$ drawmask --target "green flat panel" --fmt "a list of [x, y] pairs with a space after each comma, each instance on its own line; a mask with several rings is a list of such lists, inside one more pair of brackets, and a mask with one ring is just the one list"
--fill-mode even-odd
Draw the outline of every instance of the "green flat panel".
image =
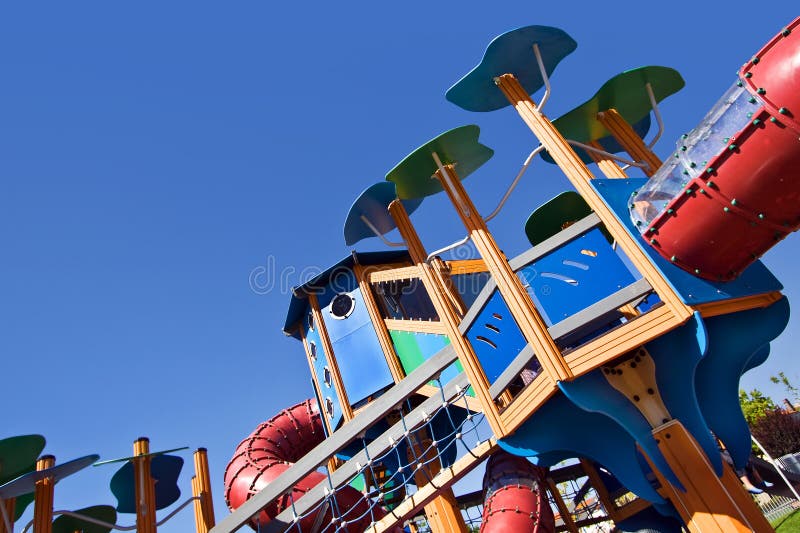
[[629, 124], [636, 124], [649, 114], [652, 108], [646, 89], [646, 83], [650, 83], [657, 103], [683, 88], [685, 82], [676, 70], [660, 66], [647, 66], [626, 71], [610, 79], [587, 101], [557, 119], [553, 123], [565, 138], [585, 143], [612, 135], [597, 119], [597, 112], [615, 108]]
[[7, 438], [0, 440], [0, 486], [5, 483], [35, 469], [35, 463], [45, 446], [45, 438], [40, 435], [24, 435]]
[[[608, 136], [596, 140], [600, 145], [603, 150], [611, 154], [615, 154], [624, 151], [623, 147], [616, 141], [613, 136]], [[650, 129], [651, 121], [650, 116], [648, 113], [642, 120], [632, 125], [633, 129], [640, 138], [644, 139]], [[573, 146], [574, 150], [584, 163], [588, 165], [594, 163], [594, 160], [586, 151], [579, 147]], [[543, 150], [540, 157], [545, 161], [551, 164], [555, 164], [555, 162], [547, 151]], [[566, 139], [570, 140], [570, 137], [565, 136]]]
[[455, 128], [443, 133], [419, 147], [397, 164], [386, 176], [386, 180], [395, 183], [398, 197], [402, 199], [422, 198], [440, 192], [442, 188], [439, 180], [432, 177], [438, 168], [432, 156], [435, 151], [444, 165], [453, 164], [459, 179], [463, 180], [492, 157], [495, 151], [478, 142], [480, 128], [474, 124]]
[[[591, 214], [591, 209], [584, 199], [575, 191], [567, 191], [553, 198], [532, 212], [525, 224], [525, 232], [531, 245], [535, 246], [564, 229], [568, 224], [579, 220]], [[613, 240], [605, 227], [600, 227], [609, 242]]]
[[[52, 533], [73, 533], [77, 531], [84, 533], [109, 533], [113, 529], [108, 527], [103, 526], [82, 520], [76, 517], [65, 515], [60, 515], [53, 523]], [[75, 509], [74, 513], [86, 516], [111, 524], [116, 524], [117, 513], [112, 506], [104, 505], [99, 505], [76, 510]]]
[[411, 372], [424, 362], [422, 353], [416, 341], [415, 334], [411, 332], [391, 330], [388, 330], [392, 339], [396, 353], [401, 363], [406, 374]]
[[538, 45], [548, 78], [562, 59], [576, 49], [577, 43], [565, 32], [557, 28], [546, 26], [527, 26], [504, 33], [494, 39], [488, 46], [480, 63], [446, 92], [446, 99], [468, 111], [491, 111], [510, 105], [502, 91], [494, 84], [494, 78], [504, 74], [513, 74], [528, 94], [532, 94], [541, 88], [544, 83], [533, 49], [534, 44]]

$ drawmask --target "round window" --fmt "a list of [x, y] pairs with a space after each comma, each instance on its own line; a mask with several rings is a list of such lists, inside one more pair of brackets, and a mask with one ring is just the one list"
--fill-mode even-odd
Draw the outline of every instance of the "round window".
[[325, 400], [325, 411], [329, 418], [332, 418], [334, 414], [334, 405], [332, 400], [329, 396]]
[[330, 307], [330, 312], [333, 317], [339, 319], [345, 319], [353, 312], [355, 305], [355, 299], [350, 295], [346, 293], [340, 293], [335, 296], [331, 302]]
[[314, 341], [308, 341], [309, 352], [311, 357], [312, 361], [316, 361], [317, 353], [316, 349], [316, 345]]
[[309, 331], [313, 331], [314, 329], [314, 322], [313, 313], [309, 312], [307, 318], [307, 326]]
[[323, 370], [323, 376], [325, 385], [329, 388], [332, 386], [332, 377], [330, 369], [326, 366]]

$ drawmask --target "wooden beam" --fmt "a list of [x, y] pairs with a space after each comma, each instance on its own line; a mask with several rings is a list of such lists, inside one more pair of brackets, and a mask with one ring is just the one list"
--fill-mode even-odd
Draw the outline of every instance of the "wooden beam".
[[568, 531], [572, 533], [578, 533], [578, 529], [571, 515], [556, 484], [552, 478], [548, 477], [547, 480], [549, 490], [554, 500], [559, 511], [559, 514]]
[[197, 525], [197, 533], [207, 533], [215, 524], [215, 518], [208, 461], [207, 452], [206, 448], [198, 448], [193, 455], [195, 474], [194, 478], [198, 491], [196, 495], [199, 497], [201, 523]]
[[448, 331], [441, 321], [406, 320], [390, 319], [384, 319], [384, 322], [388, 330], [438, 334], [442, 334], [446, 335]]
[[[587, 150], [587, 153], [592, 160], [596, 163], [598, 167], [605, 176], [610, 179], [620, 179], [628, 177], [625, 171], [612, 159], [600, 154]], [[606, 150], [596, 141], [590, 141], [588, 144], [594, 148], [601, 150]]]
[[149, 438], [141, 437], [133, 443], [133, 451], [134, 459], [132, 460], [134, 469], [137, 527], [137, 533], [156, 533], [156, 517], [154, 483], [151, 473], [151, 457], [149, 453]]
[[693, 308], [701, 314], [705, 318], [726, 314], [757, 308], [762, 308], [767, 307], [781, 299], [784, 296], [778, 291], [777, 291], [762, 294], [724, 300], [716, 302], [711, 302], [694, 306]]
[[579, 458], [584, 471], [588, 477], [589, 481], [594, 489], [609, 518], [616, 523], [619, 519], [616, 507], [598, 473], [593, 464], [585, 458]]
[[450, 260], [446, 262], [450, 270], [451, 275], [467, 274], [483, 272], [487, 272], [488, 270], [485, 263], [482, 259], [471, 259], [469, 260]]
[[395, 281], [416, 278], [420, 278], [419, 265], [413, 265], [411, 266], [405, 266], [392, 269], [376, 270], [378, 271], [367, 270], [366, 274], [368, 281], [372, 284], [389, 281]]
[[[35, 482], [34, 497], [34, 529], [35, 533], [52, 533], [53, 508], [54, 490], [55, 482], [52, 477], [47, 477]], [[36, 462], [35, 470], [40, 471], [52, 468], [55, 464], [55, 457], [51, 455], [46, 455], [39, 458]]]
[[662, 162], [637, 134], [632, 127], [614, 108], [597, 113], [597, 120], [605, 127], [636, 162], [644, 163], [648, 166], [641, 168], [648, 177], [652, 177], [661, 166]]

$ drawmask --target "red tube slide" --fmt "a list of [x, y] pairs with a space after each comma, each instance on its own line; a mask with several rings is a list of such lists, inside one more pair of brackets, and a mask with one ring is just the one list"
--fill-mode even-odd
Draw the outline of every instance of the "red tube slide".
[[547, 496], [544, 470], [534, 465], [524, 458], [513, 455], [503, 451], [498, 451], [488, 460], [483, 483], [485, 494], [485, 500], [480, 533], [504, 533], [508, 532], [553, 533], [555, 529], [554, 516]]
[[[307, 400], [281, 412], [256, 428], [253, 433], [239, 444], [225, 472], [224, 478], [226, 503], [231, 510], [235, 509], [278, 477], [297, 461], [326, 438], [316, 400]], [[352, 532], [362, 532], [371, 522], [368, 504], [359, 491], [346, 485], [336, 493], [336, 506], [348, 522], [345, 529]], [[285, 494], [265, 508], [250, 524], [254, 529], [269, 522], [282, 511], [291, 505], [292, 498], [296, 501], [317, 484], [325, 479], [325, 475], [316, 471], [310, 473], [294, 486], [291, 495]], [[325, 513], [313, 513], [300, 521], [300, 530], [309, 532], [320, 525], [330, 524], [332, 516], [329, 507], [323, 506]], [[376, 520], [384, 515], [383, 509], [377, 507], [373, 512]]]

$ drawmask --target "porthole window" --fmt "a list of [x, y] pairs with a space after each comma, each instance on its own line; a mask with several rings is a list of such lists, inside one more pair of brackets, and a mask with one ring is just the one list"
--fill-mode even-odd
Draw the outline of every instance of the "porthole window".
[[309, 312], [307, 316], [307, 326], [309, 331], [313, 331], [314, 329], [314, 322], [313, 313]]
[[330, 369], [326, 366], [323, 370], [323, 377], [325, 385], [329, 388], [332, 386], [332, 377]]
[[317, 355], [316, 345], [314, 341], [308, 341], [309, 353], [312, 360], [312, 361], [316, 361]]
[[330, 397], [326, 397], [325, 402], [324, 400], [325, 406], [325, 411], [329, 418], [332, 418], [334, 414], [334, 405], [332, 400]]
[[331, 302], [330, 307], [330, 314], [335, 318], [340, 319], [344, 319], [351, 315], [355, 306], [355, 299], [350, 294], [344, 293], [340, 293], [335, 296]]

